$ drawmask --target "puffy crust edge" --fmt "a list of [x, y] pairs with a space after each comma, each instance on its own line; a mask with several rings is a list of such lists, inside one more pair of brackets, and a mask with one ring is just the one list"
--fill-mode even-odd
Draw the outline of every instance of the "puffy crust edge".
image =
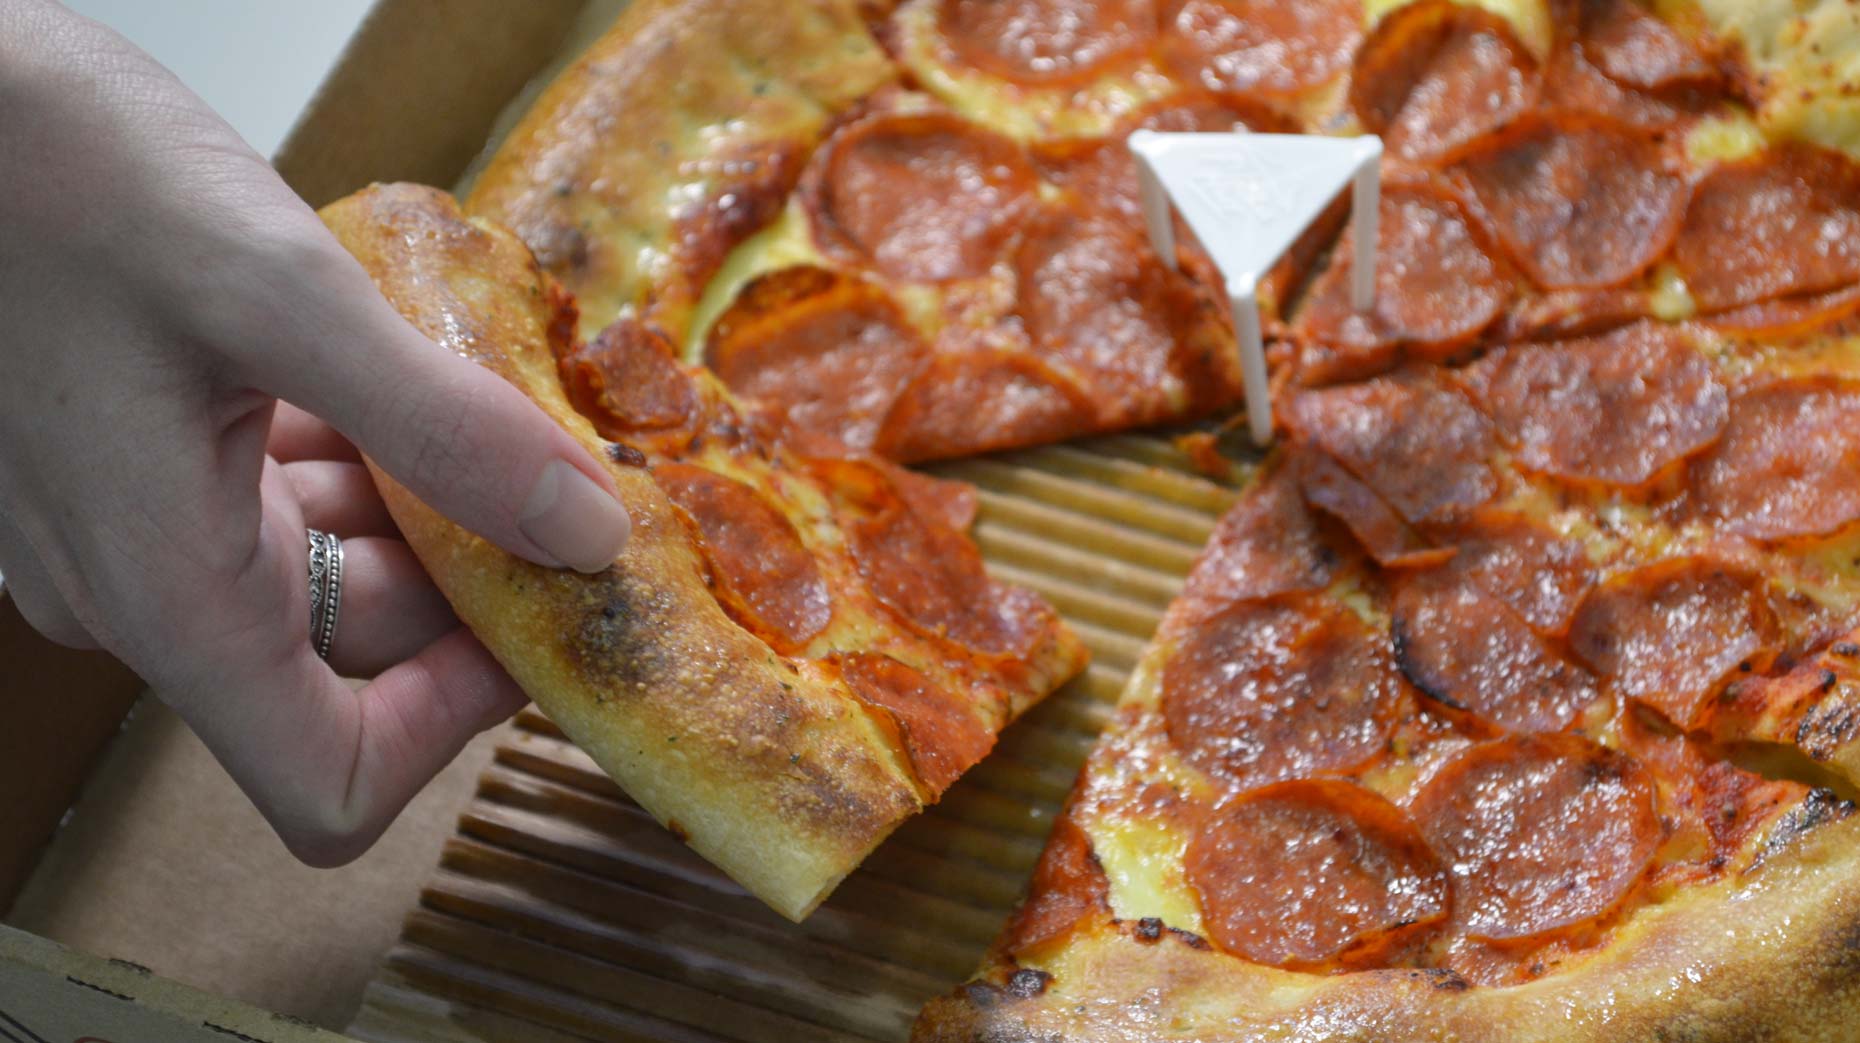
[[1654, 1039], [1714, 1043], [1757, 1039], [1828, 1043], [1851, 1038], [1851, 1015], [1860, 1004], [1860, 819], [1846, 819], [1791, 838], [1774, 834], [1770, 857], [1744, 875], [1692, 890], [1634, 916], [1613, 940], [1581, 963], [1524, 986], [1468, 987], [1456, 978], [1415, 970], [1374, 971], [1337, 977], [1301, 975], [1245, 963], [1168, 934], [1151, 943], [1112, 928], [1072, 937], [1039, 961], [1051, 980], [1023, 972], [1018, 982], [1003, 964], [926, 1007], [911, 1036], [914, 1043], [1031, 1043], [1035, 1041], [1224, 1041], [1321, 1038], [1338, 1043], [1407, 1039], [1533, 1043], [1624, 1043]]
[[906, 766], [867, 716], [827, 680], [789, 665], [725, 616], [705, 586], [699, 556], [670, 502], [644, 469], [611, 462], [590, 424], [572, 409], [562, 392], [549, 342], [554, 287], [525, 247], [502, 228], [465, 220], [450, 195], [418, 185], [376, 185], [326, 207], [321, 216], [402, 314], [437, 343], [489, 367], [523, 390], [609, 469], [634, 522], [634, 535], [616, 566], [596, 576], [546, 569], [512, 556], [440, 516], [378, 469], [375, 480], [404, 535], [457, 613], [542, 709], [639, 803], [714, 864], [785, 916], [800, 920], [894, 827], [921, 807]]

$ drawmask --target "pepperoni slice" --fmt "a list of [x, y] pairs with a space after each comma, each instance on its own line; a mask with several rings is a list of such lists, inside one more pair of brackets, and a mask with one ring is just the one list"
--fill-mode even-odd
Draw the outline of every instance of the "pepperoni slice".
[[1411, 371], [1358, 384], [1298, 392], [1288, 402], [1286, 421], [1299, 440], [1325, 451], [1370, 487], [1411, 524], [1446, 522], [1492, 497], [1497, 483], [1488, 461], [1495, 447], [1491, 423], [1459, 392], [1426, 371]]
[[805, 548], [790, 521], [749, 486], [708, 470], [680, 463], [663, 463], [652, 468], [655, 481], [696, 524], [720, 599], [741, 620], [783, 654], [797, 653], [829, 623], [833, 612], [832, 599], [812, 554]]
[[1656, 91], [1684, 85], [1702, 85], [1718, 82], [1721, 72], [1673, 28], [1633, 0], [1579, 0], [1580, 44], [1584, 57], [1605, 75], [1626, 87]]
[[1546, 288], [1599, 287], [1621, 284], [1643, 272], [1673, 244], [1685, 215], [1688, 188], [1684, 179], [1669, 169], [1660, 141], [1646, 131], [1594, 117], [1526, 116], [1475, 149], [1459, 164], [1512, 260]]
[[1108, 911], [1109, 883], [1091, 847], [1090, 839], [1068, 811], [1056, 821], [1033, 875], [1027, 900], [1013, 914], [1004, 933], [1005, 947], [1016, 955], [1066, 937], [1080, 921], [1095, 913]]
[[1454, 895], [1453, 920], [1471, 937], [1499, 941], [1530, 939], [1575, 927], [1608, 914], [1628, 898], [1649, 867], [1661, 835], [1655, 808], [1655, 788], [1646, 771], [1633, 759], [1567, 734], [1503, 739], [1471, 747], [1438, 769], [1409, 807], [1428, 843], [1450, 869]]
[[1674, 250], [1674, 257], [1701, 312], [1712, 312], [1777, 296], [1814, 293], [1860, 280], [1860, 165], [1842, 154], [1804, 144], [1785, 144], [1715, 169], [1698, 184]]
[[691, 418], [696, 402], [690, 377], [678, 363], [670, 345], [658, 331], [631, 317], [623, 317], [603, 329], [594, 340], [565, 354], [558, 362], [572, 403], [605, 438], [616, 439], [644, 432], [664, 431], [685, 426]]
[[1477, 713], [1509, 731], [1555, 732], [1569, 725], [1600, 694], [1594, 679], [1585, 669], [1565, 659], [1508, 607], [1476, 585], [1455, 582], [1451, 575], [1426, 576], [1404, 584], [1394, 600], [1391, 626], [1396, 658], [1404, 674], [1424, 693], [1448, 705]]
[[1352, 770], [1381, 752], [1406, 704], [1400, 681], [1381, 644], [1357, 617], [1311, 594], [1285, 594], [1271, 599], [1241, 602], [1195, 626], [1163, 668], [1161, 685], [1163, 717], [1170, 739], [1191, 763], [1247, 788], [1302, 775]]
[[1361, 37], [1362, 14], [1359, 0], [1184, 0], [1168, 21], [1159, 49], [1163, 61], [1174, 72], [1218, 93], [1291, 95], [1329, 81], [1346, 69]]
[[842, 675], [859, 699], [869, 706], [881, 709], [896, 726], [916, 776], [932, 800], [992, 749], [996, 736], [961, 695], [943, 688], [917, 670], [886, 655], [857, 653], [835, 657]]
[[1473, 584], [1495, 597], [1539, 631], [1552, 636], [1564, 633], [1573, 607], [1594, 582], [1594, 567], [1580, 543], [1559, 535], [1542, 522], [1493, 507], [1476, 509], [1467, 520], [1442, 530], [1442, 534], [1457, 553], [1441, 571], [1452, 576], [1455, 582]]
[[1414, 826], [1398, 808], [1375, 794], [1345, 781], [1289, 781], [1256, 790], [1221, 808], [1203, 824], [1187, 848], [1183, 870], [1197, 894], [1208, 931], [1222, 950], [1258, 963], [1299, 970], [1362, 965], [1445, 919], [1449, 908], [1448, 877]]
[[1572, 481], [1630, 487], [1644, 484], [1678, 462], [1708, 447], [1725, 427], [1729, 399], [1711, 364], [1683, 332], [1665, 324], [1642, 323], [1599, 338], [1508, 348], [1487, 357], [1469, 371], [1469, 382], [1522, 467]]
[[1552, 290], [1520, 300], [1487, 332], [1486, 340], [1501, 344], [1520, 341], [1572, 338], [1604, 333], [1655, 314], [1653, 292], [1642, 282], [1624, 286], [1578, 290], [1574, 289]]
[[1795, 297], [1768, 300], [1717, 313], [1708, 320], [1711, 326], [1741, 335], [1780, 338], [1819, 333], [1836, 334], [1835, 326], [1851, 319], [1860, 309], [1860, 282], [1831, 291]]
[[809, 465], [833, 495], [855, 564], [872, 593], [916, 628], [986, 654], [1018, 655], [1032, 647], [1053, 623], [1051, 612], [1037, 597], [1022, 589], [996, 583], [986, 574], [977, 547], [961, 533], [939, 523], [937, 516], [915, 512], [893, 483], [886, 467], [854, 459], [815, 459]]
[[895, 460], [917, 461], [1055, 441], [1095, 426], [1095, 408], [1074, 383], [1029, 354], [985, 349], [975, 349], [938, 355], [898, 398], [875, 441], [877, 451]]
[[1453, 556], [1453, 549], [1432, 547], [1370, 488], [1323, 452], [1300, 453], [1296, 464], [1304, 498], [1313, 507], [1341, 521], [1360, 545], [1382, 566], [1394, 568], [1427, 567]]
[[845, 250], [896, 279], [938, 281], [982, 275], [1001, 257], [1034, 197], [1038, 177], [1025, 151], [1010, 139], [947, 113], [877, 116], [848, 125], [826, 143], [811, 194], [829, 246]]
[[750, 282], [710, 331], [705, 362], [737, 393], [755, 398], [779, 411], [786, 423], [804, 431], [830, 436], [855, 449], [869, 449], [877, 438], [880, 423], [905, 386], [925, 364], [927, 349], [885, 290], [859, 279], [810, 266], [773, 271]]
[[1015, 82], [1047, 85], [1078, 82], [1144, 49], [1155, 36], [1157, 25], [1152, 0], [944, 0], [938, 11], [938, 29], [959, 58], [978, 69]]
[[1860, 518], [1860, 409], [1860, 386], [1827, 376], [1777, 380], [1740, 393], [1732, 400], [1728, 422], [1717, 447], [1693, 466], [1690, 483], [1699, 508], [1729, 532], [1765, 541], [1824, 536], [1839, 531]]
[[1385, 15], [1357, 53], [1351, 79], [1350, 102], [1366, 131], [1382, 135], [1390, 154], [1415, 162], [1445, 162], [1483, 135], [1511, 121], [1530, 106], [1538, 89], [1538, 63], [1505, 19], [1480, 8], [1442, 0], [1420, 0]]
[[974, 486], [961, 481], [931, 477], [881, 460], [872, 460], [885, 469], [892, 484], [909, 509], [958, 532], [966, 532], [973, 524], [979, 511], [979, 495]]
[[1330, 545], [1300, 498], [1292, 468], [1280, 467], [1255, 482], [1221, 518], [1185, 583], [1182, 600], [1193, 606], [1188, 615], [1197, 618], [1240, 600], [1261, 598], [1285, 592], [1319, 590], [1331, 583], [1342, 558]]
[[1682, 728], [1698, 725], [1710, 700], [1725, 683], [1747, 668], [1766, 666], [1775, 654], [1776, 627], [1760, 579], [1709, 558], [1685, 557], [1663, 561], [1610, 578], [1583, 599], [1570, 625], [1570, 647], [1618, 692], [1653, 707]]
[[1358, 311], [1352, 303], [1350, 285], [1354, 234], [1346, 229], [1327, 267], [1315, 280], [1294, 324], [1300, 338], [1313, 343], [1302, 378], [1312, 383], [1365, 375], [1389, 365], [1400, 351], [1426, 359], [1445, 359], [1473, 340], [1498, 317], [1513, 293], [1513, 275], [1484, 245], [1457, 201], [1435, 188], [1389, 186], [1381, 195], [1375, 301], [1369, 312]]
[[[1065, 363], [1101, 396], [1104, 424], [1120, 425], [1141, 420], [1169, 407], [1168, 392], [1205, 392], [1213, 389], [1185, 388], [1177, 367], [1177, 355], [1188, 350], [1197, 331], [1218, 322], [1212, 305], [1185, 275], [1164, 266], [1132, 223], [1054, 211], [1032, 227], [1017, 252], [1018, 311], [1036, 349]], [[1234, 385], [1228, 397], [1236, 397], [1241, 389]]]

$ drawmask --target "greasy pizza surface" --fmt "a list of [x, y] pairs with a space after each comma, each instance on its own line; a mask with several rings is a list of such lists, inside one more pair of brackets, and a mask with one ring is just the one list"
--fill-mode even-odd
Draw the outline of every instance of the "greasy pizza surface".
[[1028, 592], [990, 580], [965, 532], [975, 512], [973, 491], [858, 454], [808, 455], [789, 447], [779, 425], [735, 399], [705, 372], [680, 366], [664, 344], [612, 330], [588, 343], [575, 334], [575, 305], [509, 232], [463, 218], [451, 197], [430, 188], [377, 185], [326, 208], [323, 217], [396, 306], [425, 334], [508, 378], [606, 462], [634, 523], [634, 537], [612, 569], [590, 576], [532, 566], [461, 530], [377, 473], [395, 520], [457, 612], [538, 704], [646, 809], [783, 915], [801, 918], [901, 820], [931, 801], [990, 749], [1001, 727], [1084, 665], [1082, 649], [1048, 606]]
[[[1294, 115], [1305, 130], [1380, 132], [1387, 145], [1375, 309], [1350, 309], [1344, 260], [1295, 273], [1276, 315], [1275, 416], [1282, 438], [1218, 529], [1152, 641], [1052, 834], [1032, 887], [977, 980], [926, 1010], [917, 1039], [1845, 1039], [1860, 992], [1852, 955], [1860, 908], [1860, 823], [1847, 800], [1860, 776], [1860, 351], [1851, 316], [1860, 303], [1860, 170], [1830, 124], [1843, 107], [1803, 85], [1854, 58], [1832, 4], [1808, 5], [1791, 31], [1728, 5], [1589, 0], [1530, 5], [1183, 2], [1126, 14], [1161, 34], [1128, 76], [1208, 51], [1201, 86]], [[996, 47], [1059, 70], [1098, 53], [1074, 4], [1035, 0], [1014, 6], [1033, 43]], [[1098, 88], [1041, 88], [1020, 94], [1022, 112], [1092, 121]], [[971, 56], [950, 82], [999, 77], [993, 57]], [[951, 0], [950, 12], [998, 10]]]

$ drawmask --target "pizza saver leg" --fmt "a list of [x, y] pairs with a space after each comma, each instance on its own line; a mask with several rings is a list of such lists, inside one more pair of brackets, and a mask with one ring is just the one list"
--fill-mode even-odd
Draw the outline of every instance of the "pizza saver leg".
[[1355, 250], [1352, 259], [1352, 298], [1359, 312], [1373, 305], [1378, 228], [1380, 139], [1372, 135], [1353, 138], [1237, 132], [1221, 133], [1165, 133], [1139, 129], [1128, 137], [1138, 163], [1142, 207], [1153, 247], [1173, 269], [1177, 263], [1171, 214], [1171, 202], [1206, 249], [1224, 278], [1240, 348], [1250, 432], [1259, 446], [1271, 442], [1272, 417], [1257, 295], [1257, 282], [1322, 212], [1348, 181], [1352, 186], [1352, 216]]

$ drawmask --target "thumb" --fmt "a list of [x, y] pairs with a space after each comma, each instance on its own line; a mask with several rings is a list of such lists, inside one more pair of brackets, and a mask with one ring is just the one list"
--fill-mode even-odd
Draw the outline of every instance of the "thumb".
[[582, 445], [517, 388], [492, 371], [435, 344], [402, 318], [378, 291], [361, 266], [319, 225], [327, 246], [312, 277], [294, 280], [300, 334], [279, 345], [274, 327], [271, 351], [255, 353], [253, 378], [260, 388], [320, 416], [433, 509], [504, 549], [539, 564], [594, 572], [607, 568], [623, 549], [632, 529], [609, 474]]

